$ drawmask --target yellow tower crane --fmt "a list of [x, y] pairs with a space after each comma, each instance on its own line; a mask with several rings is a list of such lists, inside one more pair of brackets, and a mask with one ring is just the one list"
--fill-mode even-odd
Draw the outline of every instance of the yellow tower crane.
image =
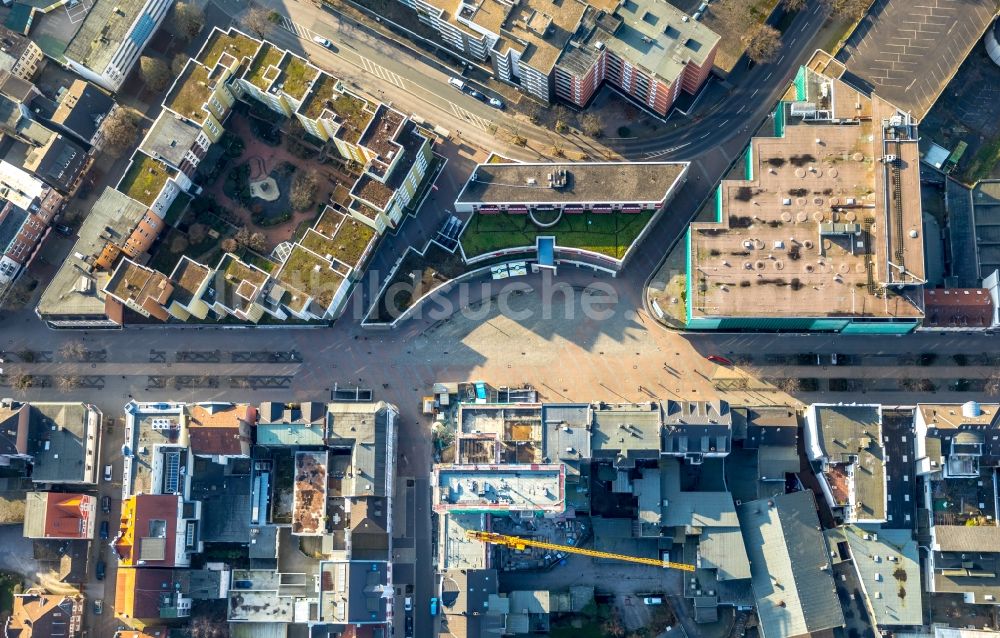
[[467, 530], [466, 535], [471, 539], [494, 545], [501, 545], [518, 551], [531, 547], [575, 554], [593, 557], [617, 560], [665, 568], [669, 568], [692, 572], [696, 569], [694, 565], [679, 563], [648, 558], [643, 558], [564, 545], [489, 532], [474, 530]]

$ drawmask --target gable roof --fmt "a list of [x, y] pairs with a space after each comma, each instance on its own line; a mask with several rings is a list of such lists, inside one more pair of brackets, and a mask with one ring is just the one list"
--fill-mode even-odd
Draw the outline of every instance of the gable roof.
[[752, 585], [757, 605], [761, 631], [764, 638], [790, 638], [845, 626], [845, 621], [836, 591], [825, 541], [820, 529], [814, 496], [809, 490], [744, 503], [737, 507], [741, 529], [750, 564]]

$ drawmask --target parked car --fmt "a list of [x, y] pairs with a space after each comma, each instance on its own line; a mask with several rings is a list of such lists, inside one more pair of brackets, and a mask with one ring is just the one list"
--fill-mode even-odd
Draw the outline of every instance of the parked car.
[[104, 580], [106, 573], [106, 563], [102, 560], [97, 563], [95, 571], [95, 576], [97, 580]]
[[112, 480], [113, 474], [113, 469], [111, 464], [107, 464], [104, 469], [104, 480], [108, 482]]
[[410, 597], [406, 597], [404, 601], [404, 610], [408, 612], [413, 610], [412, 609], [412, 598]]
[[101, 503], [102, 512], [106, 513], [110, 513], [111, 500], [109, 496], [103, 496]]
[[430, 614], [432, 617], [438, 615], [439, 607], [439, 602], [437, 597], [432, 597], [430, 603]]
[[103, 599], [96, 599], [93, 604], [93, 613], [96, 615], [101, 615], [103, 612]]
[[103, 540], [107, 540], [109, 537], [109, 524], [107, 520], [101, 522], [100, 529], [100, 538]]
[[413, 638], [413, 618], [412, 614], [407, 614], [405, 618], [405, 638]]
[[486, 99], [484, 95], [478, 91], [472, 88], [467, 88], [465, 92], [470, 96], [478, 100], [483, 101]]
[[462, 80], [453, 77], [448, 80], [449, 84], [460, 91], [464, 91], [465, 84]]
[[73, 232], [72, 228], [67, 225], [63, 224], [54, 224], [52, 227], [54, 231], [62, 235], [67, 236], [72, 236]]
[[488, 101], [489, 105], [502, 111], [506, 107], [503, 101], [497, 98], [490, 97]]

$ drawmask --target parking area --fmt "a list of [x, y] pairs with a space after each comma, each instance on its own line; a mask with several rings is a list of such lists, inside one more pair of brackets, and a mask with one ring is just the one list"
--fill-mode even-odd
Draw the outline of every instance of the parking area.
[[876, 0], [866, 16], [848, 39], [837, 57], [848, 66], [849, 71], [868, 83], [885, 99], [921, 118], [927, 113], [991, 22], [995, 11], [995, 2], [989, 0]]

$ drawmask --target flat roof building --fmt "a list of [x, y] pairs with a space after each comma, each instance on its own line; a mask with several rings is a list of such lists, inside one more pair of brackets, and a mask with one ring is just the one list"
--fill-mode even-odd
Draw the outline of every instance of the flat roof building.
[[585, 210], [604, 204], [617, 209], [630, 205], [648, 208], [657, 208], [663, 205], [682, 181], [689, 165], [685, 162], [585, 162], [563, 163], [510, 163], [479, 163], [454, 203], [458, 212], [527, 212], [510, 210], [517, 207], [566, 209], [575, 206]]
[[887, 500], [885, 457], [882, 434], [882, 409], [880, 405], [845, 405], [811, 404], [806, 412], [804, 432], [806, 453], [810, 460], [819, 464], [821, 470], [816, 474], [828, 504], [847, 523], [872, 524], [886, 522]]
[[807, 490], [744, 503], [736, 507], [750, 564], [752, 585], [759, 619], [759, 629], [763, 638], [794, 638], [845, 627], [845, 621], [833, 578], [826, 542], [820, 527], [812, 492]]
[[122, 325], [123, 305], [105, 293], [105, 288], [112, 275], [112, 268], [121, 254], [133, 252], [129, 241], [133, 232], [147, 215], [147, 206], [108, 186], [93, 206], [78, 232], [78, 238], [72, 250], [44, 291], [36, 308], [36, 314], [52, 327], [118, 327]]
[[744, 179], [723, 179], [716, 193], [716, 222], [693, 222], [687, 233], [686, 325], [691, 330], [733, 329], [836, 331], [847, 333], [908, 333], [917, 327], [923, 317], [924, 262], [916, 120], [876, 95], [863, 93], [842, 80], [843, 66], [819, 51], [801, 70], [773, 115], [774, 136], [755, 135], [743, 159]]
[[78, 30], [69, 43], [63, 55], [69, 68], [83, 77], [115, 93], [119, 89], [153, 34], [160, 25], [172, 3], [168, 0], [96, 0], [90, 7]]
[[560, 464], [519, 465], [515, 464], [487, 465], [439, 465], [434, 466], [432, 481], [432, 501], [435, 512], [487, 513], [534, 512], [557, 514], [565, 511], [565, 468]]

